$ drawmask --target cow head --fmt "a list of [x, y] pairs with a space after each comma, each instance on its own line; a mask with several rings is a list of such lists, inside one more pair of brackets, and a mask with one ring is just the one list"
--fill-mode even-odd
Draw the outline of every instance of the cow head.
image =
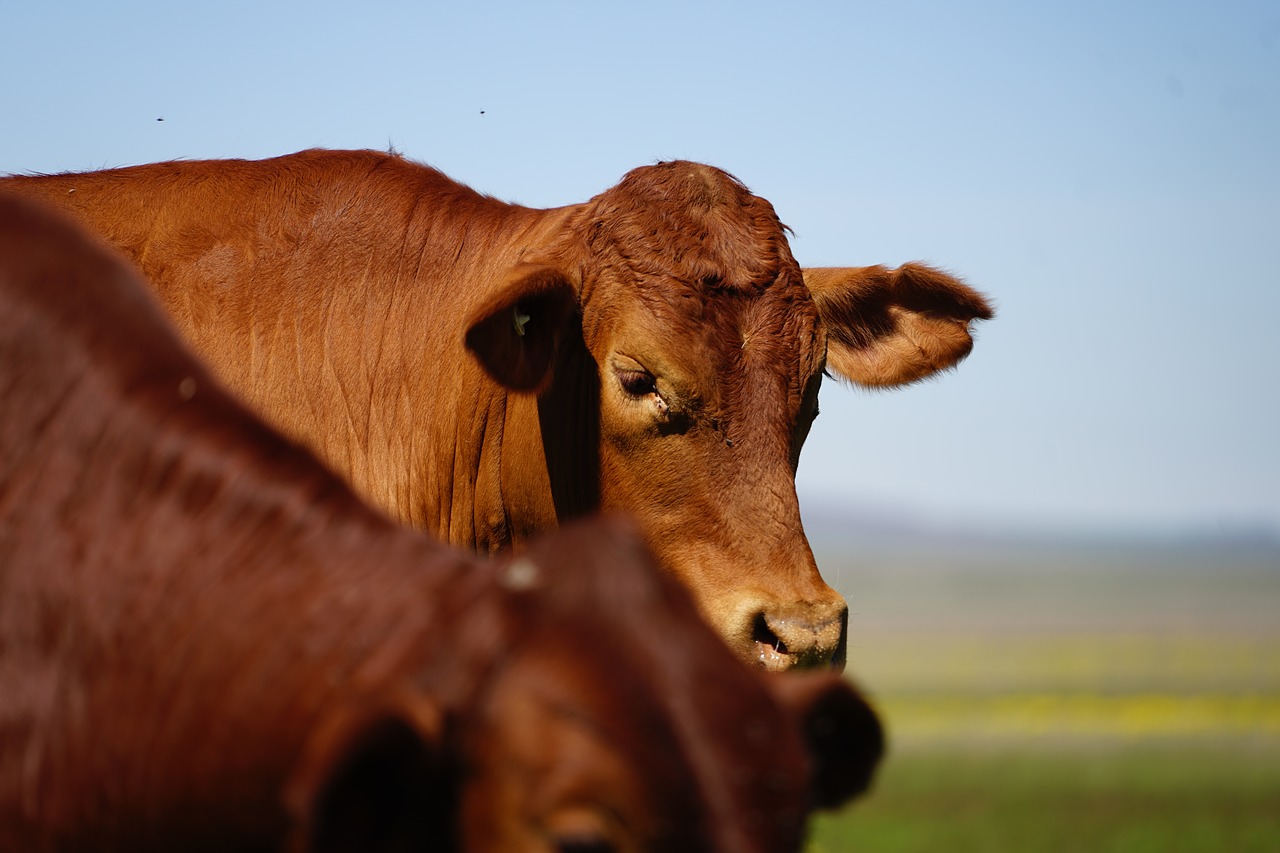
[[981, 296], [950, 276], [914, 263], [893, 271], [877, 267], [801, 271], [790, 251], [785, 230], [770, 205], [721, 170], [677, 161], [634, 170], [621, 183], [586, 204], [558, 242], [528, 254], [472, 325], [466, 343], [496, 379], [512, 387], [538, 389], [573, 382], [573, 396], [597, 401], [592, 429], [573, 434], [598, 459], [599, 505], [635, 515], [662, 563], [692, 590], [705, 616], [739, 654], [770, 669], [844, 664], [847, 609], [842, 597], [822, 580], [802, 528], [794, 481], [800, 450], [818, 410], [818, 389], [825, 371], [867, 386], [902, 385], [953, 365], [970, 351], [970, 321], [992, 316]]
[[810, 811], [837, 806], [867, 788], [883, 749], [883, 733], [874, 712], [844, 680], [831, 673], [770, 676], [735, 660], [700, 618], [685, 589], [656, 570], [628, 522], [568, 525], [499, 571], [499, 627], [459, 638], [450, 645], [488, 648], [482, 659], [472, 655], [458, 673], [429, 676], [433, 691], [405, 684], [320, 728], [288, 793], [297, 826], [295, 849], [312, 851], [442, 849], [473, 851], [770, 851], [799, 850]]

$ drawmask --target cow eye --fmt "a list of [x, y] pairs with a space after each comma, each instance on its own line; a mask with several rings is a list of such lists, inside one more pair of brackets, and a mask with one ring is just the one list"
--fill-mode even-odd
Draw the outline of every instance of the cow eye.
[[592, 807], [577, 806], [560, 810], [550, 817], [546, 826], [546, 838], [551, 849], [558, 853], [614, 853], [619, 848], [616, 842], [619, 838], [615, 821], [608, 812]]
[[621, 369], [616, 371], [619, 382], [625, 392], [634, 397], [642, 397], [657, 392], [655, 377], [646, 371], [638, 370]]
[[557, 853], [614, 853], [616, 848], [610, 841], [604, 838], [588, 835], [571, 835], [556, 839], [554, 843]]

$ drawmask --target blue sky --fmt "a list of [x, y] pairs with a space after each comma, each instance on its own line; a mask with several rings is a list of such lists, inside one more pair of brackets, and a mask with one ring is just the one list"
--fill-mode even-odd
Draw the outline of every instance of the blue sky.
[[8, 9], [0, 33], [0, 172], [79, 170], [176, 158], [272, 156], [312, 146], [395, 148], [487, 193], [538, 207], [585, 200], [637, 165], [679, 156], [723, 166], [771, 201], [794, 231], [793, 250], [808, 266], [931, 261], [993, 296], [1000, 316], [981, 327], [975, 353], [957, 371], [910, 389], [872, 394], [828, 384], [798, 478], [805, 505], [916, 516], [939, 523], [1087, 530], [1206, 531], [1280, 525], [1280, 144], [1280, 5], [1262, 2], [830, 2], [466, 3], [167, 3], [28, 3]]

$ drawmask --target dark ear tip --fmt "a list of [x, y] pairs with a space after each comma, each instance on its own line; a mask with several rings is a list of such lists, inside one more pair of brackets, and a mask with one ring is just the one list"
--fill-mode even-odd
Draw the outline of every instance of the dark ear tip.
[[816, 764], [813, 791], [814, 805], [819, 808], [835, 808], [869, 789], [885, 750], [885, 733], [879, 717], [867, 702], [846, 683], [826, 692], [815, 705], [806, 725], [806, 739], [812, 744]]
[[917, 309], [967, 322], [993, 319], [995, 314], [988, 297], [968, 284], [961, 278], [943, 270], [917, 261], [904, 264], [895, 271], [899, 284], [905, 291], [905, 302], [910, 305], [917, 299], [919, 304], [914, 305]]
[[799, 726], [810, 762], [810, 793], [812, 806], [822, 809], [837, 807], [864, 792], [870, 787], [885, 750], [885, 733], [877, 714], [856, 689], [842, 677], [831, 673], [796, 673], [772, 677], [774, 693], [784, 705], [790, 708]]

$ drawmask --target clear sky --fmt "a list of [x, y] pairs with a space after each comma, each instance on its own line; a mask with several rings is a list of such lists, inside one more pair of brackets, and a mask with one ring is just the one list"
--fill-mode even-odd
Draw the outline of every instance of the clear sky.
[[723, 166], [771, 201], [795, 233], [792, 247], [803, 265], [857, 265], [925, 260], [954, 272], [995, 298], [1000, 316], [981, 327], [975, 352], [957, 371], [910, 389], [872, 394], [828, 384], [798, 478], [806, 507], [883, 511], [941, 522], [1079, 530], [1280, 528], [1280, 5], [1273, 2], [779, 2], [285, 3], [10, 3], [0, 34], [0, 172], [80, 170], [177, 158], [266, 157], [315, 146], [394, 148], [497, 197], [541, 207], [586, 200], [636, 165], [679, 156]]

